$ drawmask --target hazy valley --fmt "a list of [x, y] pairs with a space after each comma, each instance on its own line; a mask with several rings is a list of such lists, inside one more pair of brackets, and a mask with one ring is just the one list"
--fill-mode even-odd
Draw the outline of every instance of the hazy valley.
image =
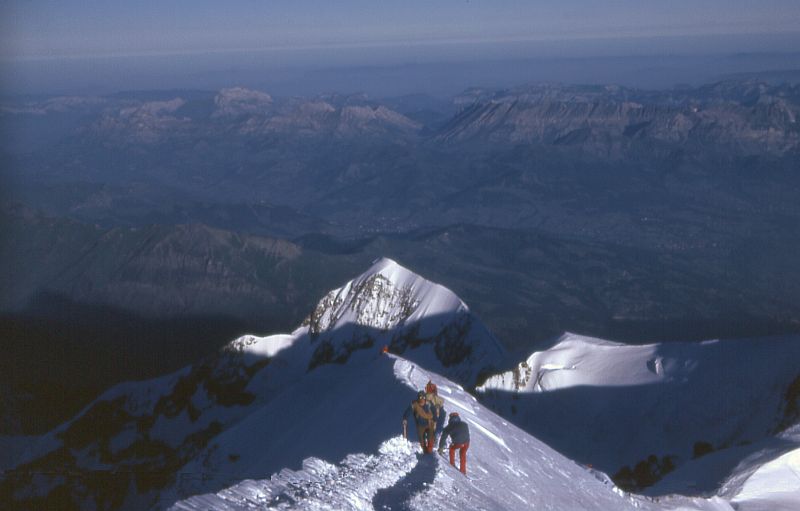
[[[150, 377], [193, 361], [245, 331], [274, 332], [298, 324], [323, 293], [379, 257], [391, 257], [456, 291], [513, 353], [545, 347], [564, 331], [638, 342], [769, 335], [800, 331], [800, 280], [793, 255], [800, 247], [800, 123], [800, 86], [741, 79], [693, 88], [647, 91], [614, 86], [535, 85], [504, 90], [471, 89], [451, 99], [418, 95], [376, 100], [360, 95], [289, 98], [241, 88], [216, 91], [153, 91], [94, 97], [16, 98], [1, 106], [3, 188], [1, 297], [4, 327], [21, 361], [41, 360], [65, 339], [95, 340], [97, 364], [111, 369], [56, 412], [41, 403], [47, 387], [19, 371], [6, 372], [15, 410], [44, 409], [48, 418], [6, 424], [7, 433], [42, 432], [118, 380]], [[149, 346], [161, 345], [162, 325], [168, 325], [175, 348], [155, 363]], [[64, 347], [61, 355], [79, 365], [83, 357]]]

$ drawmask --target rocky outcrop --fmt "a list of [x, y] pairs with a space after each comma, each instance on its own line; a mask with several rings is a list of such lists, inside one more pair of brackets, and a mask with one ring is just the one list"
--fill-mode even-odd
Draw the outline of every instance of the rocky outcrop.
[[41, 452], [6, 472], [0, 480], [0, 500], [7, 503], [14, 502], [24, 508], [73, 509], [119, 509], [131, 494], [139, 495], [143, 506], [156, 506], [155, 493], [177, 483], [178, 470], [199, 453], [228, 425], [240, 418], [257, 396], [246, 388], [254, 376], [269, 364], [270, 358], [263, 358], [254, 363], [238, 350], [222, 350], [218, 355], [172, 375], [142, 383], [119, 385], [96, 400], [74, 419], [43, 438]]
[[[101, 228], [69, 221], [44, 218], [16, 219], [8, 225], [16, 240], [13, 255], [6, 255], [18, 264], [19, 271], [8, 276], [0, 304], [7, 308], [22, 308], [39, 294], [64, 296], [77, 303], [106, 305], [152, 317], [167, 317], [175, 315], [227, 315], [231, 317], [260, 316], [285, 313], [287, 303], [299, 298], [292, 266], [305, 259], [302, 247], [285, 240], [244, 234], [198, 225]], [[312, 296], [301, 298], [304, 305], [311, 302]], [[45, 246], [39, 241], [47, 238]]]
[[215, 109], [213, 117], [235, 117], [255, 115], [265, 115], [273, 103], [273, 99], [269, 94], [240, 87], [221, 89], [214, 99]]
[[[211, 100], [185, 99], [179, 96], [168, 100], [150, 101], [130, 100], [110, 102], [102, 114], [84, 129], [84, 134], [89, 134], [104, 142], [129, 146], [133, 144], [160, 144], [185, 141], [194, 143], [199, 139], [236, 136], [253, 137], [332, 137], [336, 139], [351, 139], [355, 137], [377, 138], [390, 135], [407, 137], [415, 135], [423, 126], [398, 112], [360, 96], [342, 98], [334, 97], [294, 98], [276, 101], [268, 93], [239, 87], [221, 89]], [[49, 105], [27, 105], [24, 111], [38, 112]]]
[[738, 154], [763, 153], [781, 155], [797, 149], [800, 143], [800, 126], [796, 123], [800, 112], [798, 86], [784, 86], [774, 87], [763, 84], [736, 87], [719, 84], [716, 88], [694, 90], [690, 92], [646, 92], [618, 87], [578, 87], [545, 85], [491, 93], [474, 90], [456, 100], [463, 105], [461, 112], [436, 136], [440, 142], [457, 143], [479, 140], [499, 144], [535, 144], [576, 147], [597, 155], [620, 157], [628, 151], [653, 147], [665, 149], [677, 147], [689, 149], [718, 151], [732, 149]]
[[177, 97], [166, 101], [152, 101], [134, 104], [117, 109], [110, 109], [88, 128], [88, 132], [106, 139], [123, 141], [124, 145], [137, 144], [157, 144], [171, 138], [173, 133], [185, 130], [190, 126], [190, 120], [181, 116], [176, 112], [186, 103], [182, 98]]

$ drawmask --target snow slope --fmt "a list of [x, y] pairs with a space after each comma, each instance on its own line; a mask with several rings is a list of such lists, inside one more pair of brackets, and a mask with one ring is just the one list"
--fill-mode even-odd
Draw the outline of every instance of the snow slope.
[[[644, 501], [624, 495], [610, 483], [564, 457], [483, 407], [468, 393], [448, 380], [401, 358], [387, 355], [351, 368], [343, 375], [333, 369], [324, 382], [313, 378], [304, 379], [296, 391], [316, 393], [318, 403], [292, 416], [292, 428], [276, 439], [284, 427], [273, 422], [274, 410], [285, 406], [275, 402], [217, 438], [210, 450], [220, 453], [214, 463], [223, 462], [226, 452], [241, 453], [234, 478], [246, 479], [220, 492], [196, 496], [176, 503], [174, 510], [311, 509], [409, 509], [432, 510], [495, 509], [554, 509], [617, 510], [634, 509]], [[458, 411], [471, 427], [471, 443], [468, 455], [468, 478], [462, 475], [439, 456], [422, 454], [415, 441], [407, 442], [398, 435], [402, 410], [413, 397], [415, 390], [424, 386], [430, 378], [438, 385], [448, 411]], [[345, 443], [348, 456], [307, 457], [301, 465], [289, 466], [270, 478], [274, 457], [299, 448], [295, 443]], [[262, 445], [259, 438], [272, 438], [278, 446]], [[360, 402], [367, 405], [361, 413], [350, 415]], [[325, 451], [320, 445], [314, 452]]]
[[737, 511], [795, 511], [800, 509], [800, 447], [777, 458], [759, 467], [747, 478], [742, 486], [731, 500]]
[[[702, 430], [710, 440], [765, 436], [764, 427], [776, 424], [774, 408], [780, 408], [780, 377], [797, 359], [793, 343], [735, 344], [710, 342], [694, 346], [627, 346], [568, 335], [555, 349], [533, 356], [518, 372], [490, 379], [482, 390], [487, 401], [517, 419], [539, 417], [547, 441], [527, 433], [486, 408], [467, 391], [489, 371], [504, 364], [507, 356], [496, 340], [453, 293], [410, 272], [391, 260], [381, 259], [360, 276], [326, 295], [304, 323], [291, 334], [237, 338], [217, 355], [158, 379], [120, 384], [103, 394], [72, 420], [30, 443], [13, 467], [0, 475], [0, 503], [23, 509], [416, 509], [689, 510], [732, 511], [732, 507], [793, 504], [799, 492], [791, 486], [798, 459], [788, 448], [795, 437], [784, 433], [786, 444], [765, 446], [756, 458], [740, 463], [712, 498], [669, 496], [654, 499], [624, 494], [603, 473], [575, 463], [546, 444], [579, 446], [580, 458], [609, 453], [600, 442], [617, 440], [618, 428], [630, 436], [632, 447], [622, 446], [621, 452], [663, 448], [652, 440], [664, 438], [669, 449], [684, 445], [656, 420], [681, 414], [673, 426], [681, 432]], [[459, 412], [472, 428], [468, 478], [434, 455], [421, 455], [414, 443], [399, 438], [402, 412], [429, 378], [438, 384], [447, 410]], [[718, 390], [732, 392], [724, 371], [745, 357], [753, 374], [738, 377], [737, 395], [719, 399]], [[783, 423], [795, 421], [791, 400], [785, 401]], [[748, 421], [739, 411], [744, 404], [753, 417]], [[619, 427], [611, 420], [640, 422]], [[542, 402], [525, 401], [530, 396], [546, 397]], [[380, 353], [385, 344], [392, 353]]]
[[[299, 467], [288, 467], [266, 478], [251, 475], [270, 472], [266, 467], [277, 452], [266, 454], [257, 438], [273, 431], [268, 412], [260, 413], [245, 427], [219, 437], [212, 449], [220, 452], [250, 450], [242, 459], [248, 471], [231, 476], [232, 484], [221, 491], [196, 495], [173, 503], [171, 511], [212, 510], [238, 511], [261, 509], [334, 510], [396, 509], [461, 511], [465, 509], [502, 510], [522, 509], [573, 510], [612, 510], [755, 511], [799, 509], [798, 450], [766, 463], [758, 463], [740, 474], [740, 481], [732, 481], [726, 498], [716, 496], [706, 499], [674, 495], [653, 499], [627, 494], [615, 487], [606, 475], [575, 463], [482, 406], [459, 386], [402, 358], [388, 355], [360, 365], [357, 371], [321, 389], [317, 382], [310, 382], [322, 402], [337, 401], [343, 389], [356, 389], [354, 399], [366, 399], [376, 404], [361, 416], [384, 440], [376, 444], [374, 438], [366, 442], [361, 429], [353, 430], [325, 408], [310, 410], [291, 432], [299, 439], [314, 439], [323, 427], [325, 439], [347, 443], [350, 453], [341, 458], [307, 457]], [[397, 403], [413, 398], [414, 389], [422, 387], [429, 380], [436, 382], [448, 411], [457, 411], [471, 428], [471, 444], [468, 453], [468, 474], [465, 478], [439, 456], [422, 454], [413, 437], [410, 442], [392, 434], [397, 428]], [[366, 378], [371, 384], [366, 388], [361, 384]], [[326, 417], [324, 421], [316, 420], [318, 413]]]
[[[730, 499], [734, 498], [741, 489], [745, 481], [761, 467], [800, 447], [800, 424], [775, 436], [765, 438], [761, 440], [711, 452], [703, 456], [689, 460], [651, 487], [644, 489], [644, 494], [654, 496], [688, 492], [707, 495], [718, 494]], [[800, 496], [800, 477], [791, 487]], [[796, 467], [797, 473], [800, 474], [800, 467]]]
[[[392, 351], [471, 388], [478, 378], [504, 363], [506, 354], [495, 338], [453, 293], [414, 274], [389, 259], [381, 259], [362, 275], [324, 297], [303, 325], [290, 334], [262, 337], [244, 336], [230, 343], [219, 354], [173, 374], [149, 381], [120, 384], [102, 395], [71, 420], [31, 444], [0, 480], [0, 499], [17, 499], [31, 507], [84, 507], [144, 509], [156, 504], [164, 492], [201, 472], [205, 481], [208, 471], [185, 472], [215, 437], [256, 424], [258, 413], [269, 413], [272, 428], [266, 448], [270, 471], [300, 464], [304, 458], [313, 454], [339, 459], [348, 453], [350, 444], [324, 441], [322, 434], [301, 442], [290, 442], [297, 415], [282, 412], [314, 404], [317, 393], [314, 386], [305, 386], [305, 393], [297, 390], [299, 381], [317, 381], [320, 388], [333, 386], [338, 376], [377, 356], [381, 346], [388, 345]], [[379, 430], [351, 418], [368, 402], [347, 403], [346, 414], [354, 432], [360, 427], [377, 448]], [[266, 466], [256, 463], [261, 477]], [[342, 389], [343, 395], [353, 395], [347, 388]], [[244, 455], [232, 453], [230, 460]], [[340, 408], [329, 408], [332, 415]]]
[[[642, 462], [638, 479], [630, 474], [631, 486], [647, 486], [667, 472], [711, 451], [726, 451], [729, 461], [715, 464], [715, 471], [726, 469], [727, 473], [715, 473], [715, 483], [721, 482], [737, 465], [739, 458], [753, 452], [755, 442], [768, 440], [781, 430], [799, 420], [800, 340], [796, 337], [640, 345], [627, 345], [566, 333], [551, 349], [534, 354], [512, 371], [490, 378], [478, 391], [486, 403], [534, 435], [575, 459], [579, 459], [614, 475], [626, 465], [633, 471]], [[707, 492], [716, 488], [691, 486], [679, 487], [674, 480], [668, 491], [687, 493]], [[773, 453], [784, 452], [795, 444], [784, 440]], [[698, 481], [696, 473], [684, 481], [691, 485]]]

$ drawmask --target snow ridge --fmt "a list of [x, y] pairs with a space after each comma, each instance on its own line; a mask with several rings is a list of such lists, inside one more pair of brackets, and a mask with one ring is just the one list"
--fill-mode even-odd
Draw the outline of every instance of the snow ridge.
[[479, 390], [483, 392], [494, 390], [501, 390], [525, 393], [550, 391], [584, 385], [610, 387], [653, 384], [685, 379], [698, 365], [691, 355], [680, 361], [661, 353], [663, 344], [629, 345], [574, 334], [565, 333], [552, 348], [542, 352], [535, 352], [513, 370], [490, 377]]
[[[283, 470], [268, 479], [247, 479], [218, 492], [198, 495], [176, 502], [172, 510], [240, 510], [265, 508], [309, 510], [346, 509], [393, 509], [462, 511], [466, 509], [540, 509], [623, 510], [634, 509], [649, 501], [624, 494], [603, 478], [569, 460], [486, 409], [458, 385], [403, 358], [387, 355], [374, 362], [363, 361], [357, 364], [359, 375], [338, 376], [343, 388], [350, 388], [353, 382], [368, 380], [371, 386], [363, 394], [382, 401], [378, 409], [366, 411], [360, 420], [373, 423], [375, 428], [398, 431], [400, 412], [418, 389], [430, 380], [437, 384], [447, 411], [458, 411], [471, 428], [468, 477], [464, 477], [444, 459], [434, 454], [422, 454], [412, 431], [408, 442], [395, 434], [383, 438], [374, 454], [358, 435], [340, 431], [335, 424], [320, 424], [316, 410], [306, 410], [304, 420], [296, 422], [297, 437], [310, 439], [334, 428], [332, 438], [350, 444], [347, 454], [337, 463], [336, 458], [313, 456], [305, 458], [299, 470]], [[244, 452], [257, 446], [252, 440], [269, 429], [270, 415], [253, 416], [254, 423], [221, 436], [213, 450], [220, 452]], [[255, 460], [266, 459], [265, 454], [247, 453], [237, 463], [252, 466]], [[317, 383], [303, 382], [303, 386], [312, 385], [322, 396], [328, 391]], [[388, 416], [383, 410], [396, 407], [397, 416]]]
[[[774, 435], [798, 419], [796, 412], [800, 398], [790, 390], [800, 388], [800, 343], [796, 337], [639, 345], [627, 345], [566, 333], [551, 349], [533, 354], [513, 370], [493, 377], [477, 390], [484, 402], [498, 412], [513, 419], [527, 431], [574, 458], [590, 463], [614, 476], [616, 481], [631, 489], [655, 495], [676, 492], [716, 491], [721, 478], [743, 471], [736, 463], [763, 444], [765, 451], [777, 456], [800, 444], [790, 440], [774, 442]], [[662, 491], [657, 483], [663, 477], [666, 485]]]
[[[640, 510], [698, 510], [721, 511], [765, 509], [763, 501], [789, 506], [800, 504], [800, 491], [792, 474], [800, 471], [796, 436], [787, 436], [737, 467], [719, 495], [710, 499], [671, 497], [654, 500], [624, 493], [606, 476], [619, 466], [611, 462], [588, 469], [553, 449], [577, 449], [573, 458], [611, 460], [608, 451], [635, 461], [658, 447], [692, 450], [680, 443], [695, 440], [697, 431], [722, 455], [724, 448], [757, 449], [758, 444], [736, 444], [772, 433], [775, 409], [783, 412], [785, 421], [796, 422], [797, 396], [782, 389], [797, 373], [800, 345], [796, 339], [631, 346], [568, 334], [552, 349], [533, 355], [514, 372], [492, 378], [481, 388], [482, 402], [468, 392], [481, 375], [504, 360], [505, 354], [497, 341], [454, 293], [411, 272], [389, 259], [380, 259], [364, 274], [326, 295], [306, 322], [290, 334], [239, 337], [215, 356], [170, 375], [144, 382], [129, 382], [110, 389], [70, 421], [32, 443], [26, 455], [0, 477], [0, 501], [21, 498], [20, 508], [70, 508], [218, 510], [264, 509], [394, 509], [462, 511], [466, 509]], [[399, 438], [402, 412], [429, 379], [437, 384], [447, 412], [457, 411], [472, 429], [467, 478], [438, 456], [420, 454], [412, 427], [409, 442]], [[527, 433], [487, 408], [487, 404], [529, 429]], [[692, 417], [672, 425], [664, 418]]]

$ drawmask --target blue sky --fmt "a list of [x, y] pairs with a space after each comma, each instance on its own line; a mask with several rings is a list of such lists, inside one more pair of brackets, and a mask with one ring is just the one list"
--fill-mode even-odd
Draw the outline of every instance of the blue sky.
[[0, 4], [1, 57], [11, 60], [50, 57], [174, 54], [289, 48], [367, 47], [401, 45], [502, 42], [507, 41], [549, 41], [590, 39], [800, 32], [800, 0], [681, 0], [661, 1], [639, 0], [596, 1], [580, 0], [516, 0], [494, 1], [464, 0], [400, 0], [391, 2], [378, 0], [302, 1], [231, 0], [214, 2], [206, 0], [147, 0], [129, 1], [17, 0]]

